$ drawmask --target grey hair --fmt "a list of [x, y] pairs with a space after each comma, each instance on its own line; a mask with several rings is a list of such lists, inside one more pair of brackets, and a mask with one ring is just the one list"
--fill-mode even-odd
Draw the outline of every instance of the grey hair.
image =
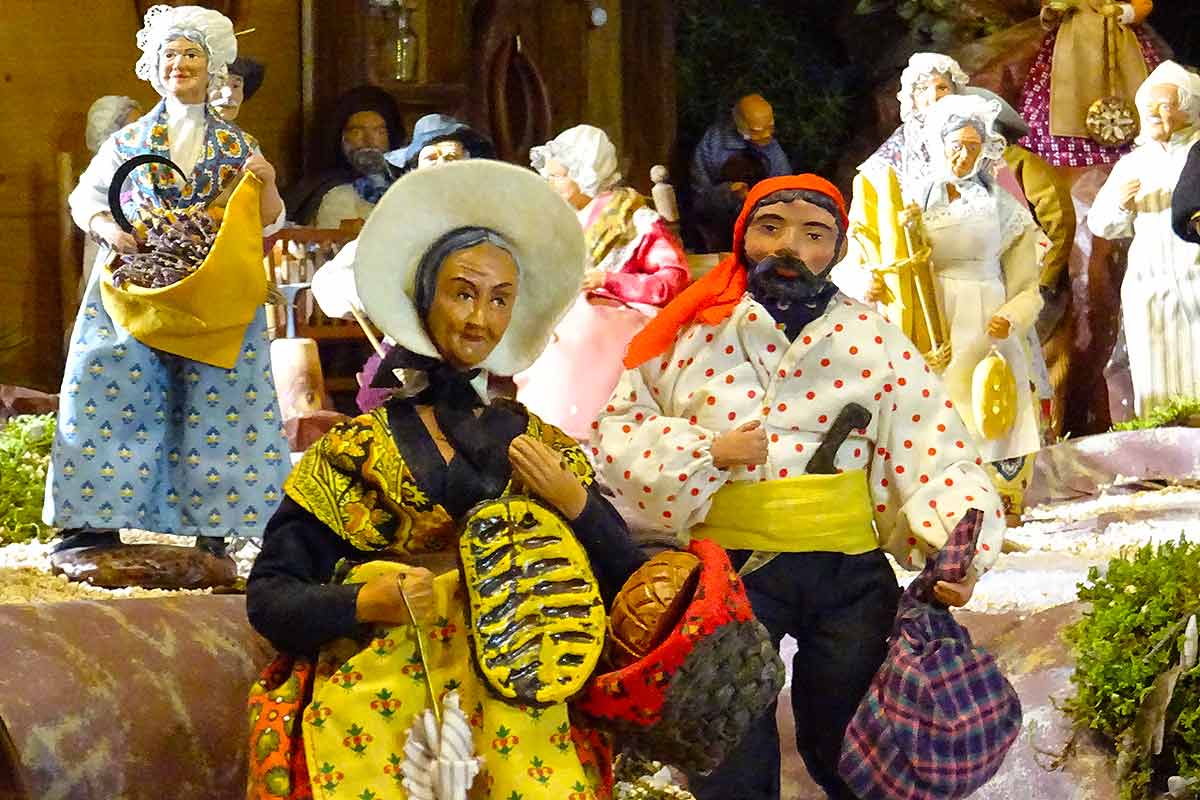
[[514, 245], [500, 233], [492, 229], [480, 226], [466, 226], [451, 230], [432, 243], [419, 262], [414, 278], [413, 300], [419, 317], [424, 322], [433, 303], [439, 274], [446, 259], [452, 254], [481, 244], [488, 243], [500, 248], [512, 257], [520, 275], [521, 265]]
[[991, 134], [986, 129], [979, 119], [972, 116], [966, 116], [957, 114], [953, 114], [946, 119], [943, 124], [940, 131], [940, 135], [943, 140], [949, 135], [954, 132], [968, 126], [972, 128], [979, 134], [981, 141], [986, 143]]

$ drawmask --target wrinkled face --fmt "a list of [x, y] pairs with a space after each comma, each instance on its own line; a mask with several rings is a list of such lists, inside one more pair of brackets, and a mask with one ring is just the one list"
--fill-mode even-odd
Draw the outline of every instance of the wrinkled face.
[[244, 101], [244, 77], [230, 73], [222, 85], [213, 85], [209, 90], [209, 101], [218, 111], [223, 119], [228, 122], [233, 122], [237, 118], [240, 111], [240, 107]]
[[775, 123], [772, 106], [763, 103], [753, 103], [739, 107], [738, 112], [735, 116], [735, 125], [744, 139], [759, 147], [764, 147], [770, 143], [774, 135]]
[[518, 269], [512, 255], [496, 245], [487, 242], [453, 253], [444, 260], [438, 275], [436, 292], [425, 322], [433, 343], [447, 363], [459, 369], [470, 369], [482, 363], [500, 342], [509, 324], [517, 294]]
[[427, 145], [421, 149], [417, 156], [417, 169], [463, 160], [469, 158], [466, 148], [460, 141], [449, 139]]
[[1144, 129], [1151, 139], [1161, 142], [1167, 142], [1174, 133], [1192, 124], [1191, 120], [1180, 108], [1178, 88], [1170, 84], [1160, 84], [1151, 88], [1148, 101], [1141, 111]]
[[971, 173], [982, 151], [983, 144], [981, 136], [975, 128], [969, 125], [950, 133], [944, 138], [945, 148], [945, 156], [951, 171], [958, 177], [964, 177]]
[[580, 209], [586, 206], [592, 198], [584, 194], [576, 182], [571, 178], [565, 165], [555, 159], [551, 158], [546, 162], [545, 172], [546, 178], [552, 189], [570, 205], [574, 208]]
[[918, 111], [922, 111], [933, 105], [937, 100], [954, 93], [954, 87], [948, 76], [938, 73], [921, 82], [914, 85], [913, 90], [913, 106]]
[[342, 131], [342, 143], [343, 151], [347, 156], [355, 150], [369, 148], [383, 151], [387, 149], [389, 144], [389, 133], [387, 124], [382, 115], [374, 111], [360, 111], [351, 115], [347, 120]]
[[787, 256], [794, 266], [776, 267], [776, 278], [791, 280], [801, 277], [794, 262], [798, 260], [814, 275], [821, 275], [839, 259], [837, 220], [830, 212], [801, 198], [792, 201], [770, 204], [759, 209], [747, 227], [744, 240], [744, 252], [752, 262], [757, 263], [770, 256]]
[[159, 60], [159, 75], [162, 85], [168, 93], [182, 102], [190, 104], [203, 102], [206, 97], [208, 82], [208, 56], [203, 46], [181, 37], [167, 42], [160, 51]]

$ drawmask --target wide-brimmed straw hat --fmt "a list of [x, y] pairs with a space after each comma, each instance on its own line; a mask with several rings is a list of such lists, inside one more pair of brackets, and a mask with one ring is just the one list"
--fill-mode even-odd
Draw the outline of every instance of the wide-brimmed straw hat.
[[376, 205], [358, 240], [355, 270], [356, 289], [371, 320], [400, 346], [422, 355], [440, 358], [414, 305], [414, 283], [419, 262], [433, 244], [450, 231], [475, 225], [492, 229], [509, 242], [519, 267], [518, 290], [510, 324], [501, 341], [480, 367], [491, 373], [508, 376], [524, 370], [541, 354], [557, 324], [581, 291], [586, 255], [582, 231], [574, 211], [534, 172], [499, 161], [469, 160], [411, 172], [393, 184]]

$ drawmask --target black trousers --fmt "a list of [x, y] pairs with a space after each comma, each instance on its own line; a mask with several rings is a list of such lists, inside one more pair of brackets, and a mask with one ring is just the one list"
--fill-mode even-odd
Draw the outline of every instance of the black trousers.
[[[757, 617], [769, 631], [777, 650], [784, 634], [795, 637], [798, 647], [792, 666], [791, 697], [796, 726], [796, 746], [811, 776], [833, 800], [855, 800], [855, 796], [838, 776], [837, 764], [846, 728], [886, 654], [900, 594], [894, 573], [881, 550], [855, 556], [832, 553], [784, 553], [744, 579], [748, 594]], [[774, 703], [725, 762], [708, 776], [690, 776], [689, 788], [699, 800], [780, 800], [780, 748]], [[736, 568], [750, 555], [746, 551], [729, 552]]]

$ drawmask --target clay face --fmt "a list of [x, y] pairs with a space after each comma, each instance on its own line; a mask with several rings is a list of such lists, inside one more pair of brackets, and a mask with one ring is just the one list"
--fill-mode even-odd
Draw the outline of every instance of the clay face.
[[208, 57], [204, 46], [181, 37], [164, 44], [159, 56], [159, 75], [162, 84], [168, 93], [183, 103], [190, 104], [203, 103], [206, 98], [208, 82]]
[[775, 124], [772, 107], [765, 99], [756, 95], [750, 95], [739, 101], [734, 111], [734, 117], [735, 125], [744, 139], [759, 147], [764, 147], [770, 143], [774, 134]]
[[1161, 142], [1167, 142], [1174, 133], [1192, 124], [1192, 120], [1180, 108], [1178, 88], [1171, 84], [1159, 84], [1150, 89], [1148, 103], [1141, 110], [1144, 129], [1151, 139]]
[[240, 107], [244, 100], [244, 77], [240, 75], [229, 74], [224, 84], [219, 86], [215, 85], [209, 89], [209, 102], [215, 107], [226, 122], [232, 122], [236, 120], [240, 111]]
[[370, 148], [382, 151], [387, 150], [389, 143], [389, 133], [386, 121], [377, 111], [361, 111], [355, 113], [348, 118], [343, 128], [342, 135], [342, 141], [343, 151], [348, 154], [354, 150], [365, 148]]
[[[838, 222], [830, 212], [801, 198], [792, 201], [775, 203], [759, 209], [746, 229], [744, 240], [745, 253], [751, 262], [757, 263], [770, 256], [789, 256], [800, 261], [814, 275], [823, 275], [838, 257]], [[789, 267], [776, 268], [776, 276], [785, 280], [793, 280], [802, 276]]]
[[552, 158], [547, 160], [545, 170], [546, 177], [552, 189], [558, 194], [570, 205], [578, 210], [583, 208], [591, 201], [591, 197], [584, 194], [576, 182], [570, 178], [569, 173], [565, 165]]
[[936, 73], [926, 80], [914, 85], [913, 90], [913, 106], [918, 111], [922, 111], [928, 108], [941, 98], [954, 93], [954, 86], [948, 77], [940, 73]]
[[945, 155], [951, 171], [957, 177], [965, 177], [971, 173], [982, 151], [982, 138], [973, 126], [967, 125], [945, 136]]
[[512, 255], [496, 245], [486, 242], [453, 253], [444, 260], [438, 274], [436, 292], [425, 321], [431, 339], [446, 362], [459, 369], [470, 369], [483, 362], [501, 340], [509, 324], [517, 294], [518, 269]]
[[418, 169], [463, 160], [469, 157], [463, 144], [459, 141], [450, 139], [426, 145], [419, 152], [416, 165]]

